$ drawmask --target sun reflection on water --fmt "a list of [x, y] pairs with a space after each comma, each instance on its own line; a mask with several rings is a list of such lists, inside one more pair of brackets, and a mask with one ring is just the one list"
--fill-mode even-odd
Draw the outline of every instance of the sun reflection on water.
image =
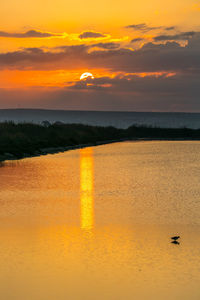
[[94, 185], [93, 178], [94, 180], [93, 167], [93, 149], [91, 148], [80, 149], [80, 217], [81, 229], [83, 229], [89, 231], [93, 228], [94, 224], [94, 199], [93, 195]]

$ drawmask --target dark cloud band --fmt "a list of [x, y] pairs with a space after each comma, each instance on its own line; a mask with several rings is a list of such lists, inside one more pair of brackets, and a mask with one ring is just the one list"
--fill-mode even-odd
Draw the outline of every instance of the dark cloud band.
[[200, 68], [199, 52], [200, 48], [200, 34], [196, 33], [193, 37], [189, 39], [188, 45], [181, 47], [177, 42], [168, 42], [164, 44], [146, 43], [139, 49], [135, 51], [121, 47], [116, 43], [95, 43], [91, 45], [86, 44], [69, 46], [64, 46], [57, 49], [27, 48], [13, 52], [3, 53], [0, 54], [0, 69], [38, 69], [42, 70], [49, 69], [64, 69], [68, 70], [73, 69], [79, 69], [83, 67], [92, 68], [99, 68], [108, 69], [114, 72], [126, 72], [130, 73], [139, 72], [158, 72], [162, 71], [187, 72], [199, 72]]
[[34, 30], [29, 30], [29, 31], [22, 33], [9, 33], [4, 31], [0, 31], [0, 37], [9, 38], [46, 38], [51, 37], [62, 36], [62, 34], [58, 34], [54, 33], [45, 32]]
[[79, 36], [80, 39], [97, 38], [103, 38], [107, 37], [107, 35], [97, 32], [91, 31], [88, 31], [81, 33]]

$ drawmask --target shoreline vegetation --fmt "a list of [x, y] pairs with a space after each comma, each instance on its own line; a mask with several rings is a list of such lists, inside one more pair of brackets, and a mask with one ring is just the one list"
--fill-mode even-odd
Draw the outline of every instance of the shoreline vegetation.
[[85, 125], [81, 124], [66, 124], [58, 122], [51, 124], [45, 120], [41, 125], [30, 123], [22, 123], [6, 122], [0, 123], [0, 162], [7, 160], [14, 160], [23, 158], [56, 153], [74, 149], [111, 143], [116, 142], [132, 140], [134, 141], [143, 140], [200, 140], [200, 129], [178, 128], [165, 128], [142, 126], [133, 125], [125, 129], [119, 129], [111, 126], [107, 127]]

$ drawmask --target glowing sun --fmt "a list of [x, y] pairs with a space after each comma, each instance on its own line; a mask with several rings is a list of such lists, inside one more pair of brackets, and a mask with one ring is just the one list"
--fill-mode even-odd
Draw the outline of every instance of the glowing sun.
[[83, 73], [80, 77], [80, 80], [83, 80], [89, 78], [94, 79], [94, 77], [92, 73], [87, 72]]

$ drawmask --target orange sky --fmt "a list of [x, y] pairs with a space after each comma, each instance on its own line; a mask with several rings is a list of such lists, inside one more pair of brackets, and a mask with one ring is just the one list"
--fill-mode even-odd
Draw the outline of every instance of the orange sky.
[[187, 0], [170, 0], [166, 1], [152, 0], [143, 0], [139, 1], [129, 0], [104, 0], [100, 1], [84, 0], [86, 1], [76, 0], [72, 1], [60, 0], [55, 1], [53, 0], [32, 0], [28, 1], [24, 0], [1, 0], [1, 25], [3, 30], [21, 30], [29, 27], [33, 27], [41, 30], [60, 31], [75, 32], [86, 29], [105, 30], [113, 31], [113, 29], [131, 23], [136, 23], [147, 22], [156, 25], [180, 24], [188, 26], [194, 26], [198, 25], [198, 21], [199, 15], [195, 12], [199, 10], [199, 1]]
[[[10, 37], [6, 37], [0, 36], [0, 49], [1, 53], [12, 52], [23, 48], [42, 47], [51, 48], [69, 45], [76, 45], [84, 43], [89, 44], [96, 42], [118, 42], [125, 47], [133, 50], [143, 45], [144, 41], [131, 45], [130, 41], [134, 38], [146, 37], [146, 41], [151, 41], [153, 36], [161, 30], [155, 30], [148, 32], [136, 31], [134, 32], [124, 27], [130, 24], [138, 24], [145, 23], [149, 26], [158, 27], [165, 26], [179, 26], [179, 30], [196, 30], [200, 24], [199, 20], [200, 2], [188, 0], [172, 0], [166, 1], [166, 6], [160, 0], [144, 0], [140, 1], [124, 0], [109, 0], [96, 1], [88, 0], [84, 1], [78, 0], [73, 1], [57, 0], [55, 6], [55, 1], [51, 0], [40, 1], [40, 0], [31, 1], [19, 0], [2, 0], [0, 4], [0, 10], [1, 24], [0, 31], [11, 34]], [[0, 71], [0, 87], [13, 87], [22, 86], [24, 80], [24, 86], [31, 85], [50, 85], [62, 86], [65, 81], [63, 76], [66, 76], [66, 80], [76, 80], [84, 70], [83, 65], [78, 72], [79, 65], [74, 65], [75, 71], [66, 72], [59, 67], [59, 72], [31, 72], [20, 72], [19, 68], [18, 70], [10, 72], [7, 67]], [[33, 30], [53, 34], [53, 36], [47, 37], [16, 38], [13, 34], [22, 34], [30, 30]], [[80, 39], [79, 36], [83, 31], [92, 31], [104, 34], [103, 38]], [[105, 69], [104, 76], [108, 73], [104, 66], [101, 71]], [[87, 70], [87, 64], [85, 69]]]
[[[156, 0], [143, 0], [139, 1], [125, 0], [79, 1], [81, 0], [70, 1], [60, 0], [56, 1], [50, 0], [39, 1], [11, 0], [2, 0], [0, 6], [0, 89], [22, 89], [36, 87], [49, 87], [66, 88], [74, 84], [79, 90], [84, 87], [75, 85], [83, 72], [93, 72], [95, 79], [107, 78], [108, 82], [111, 78], [130, 80], [127, 75], [144, 75], [151, 79], [152, 76], [164, 78], [177, 74], [186, 74], [193, 66], [173, 66], [173, 61], [166, 63], [169, 58], [175, 55], [180, 56], [177, 52], [172, 54], [176, 47], [179, 47], [178, 51], [183, 52], [182, 49], [189, 50], [188, 43], [194, 46], [195, 38], [199, 34], [200, 22], [200, 2], [188, 0], [170, 0], [163, 2]], [[157, 51], [161, 51], [161, 58], [156, 61]], [[111, 82], [107, 83], [103, 82], [102, 87], [112, 86]], [[97, 88], [102, 86], [97, 81]], [[151, 64], [152, 57], [155, 62]]]

